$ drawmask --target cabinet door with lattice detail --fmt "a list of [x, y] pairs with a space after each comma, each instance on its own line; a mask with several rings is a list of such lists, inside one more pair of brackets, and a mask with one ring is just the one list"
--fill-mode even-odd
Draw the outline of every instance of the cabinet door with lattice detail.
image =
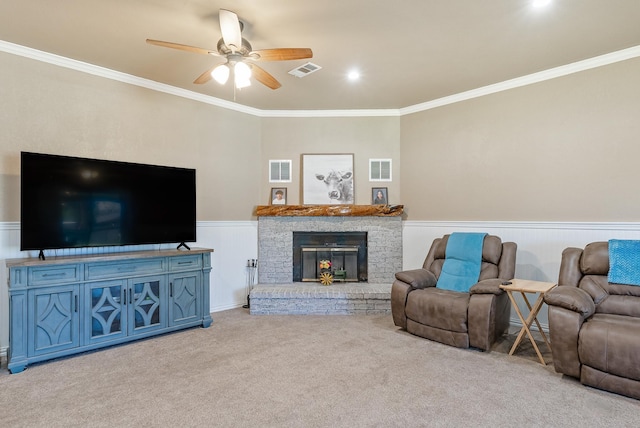
[[201, 280], [202, 272], [190, 272], [188, 273], [174, 274], [169, 276], [169, 325], [171, 326], [196, 322], [196, 323], [202, 319]]
[[79, 316], [78, 312], [79, 304], [79, 285], [74, 285], [47, 287], [29, 291], [28, 300], [31, 309], [28, 313], [29, 320], [27, 324], [32, 329], [29, 339], [29, 355], [33, 356], [61, 351], [79, 346]]
[[127, 316], [126, 308], [127, 284], [125, 280], [115, 280], [96, 283], [87, 284], [85, 295], [85, 305], [82, 306], [90, 312], [84, 314], [84, 333], [87, 343], [94, 343], [118, 339], [127, 335], [127, 330], [126, 326]]
[[128, 323], [128, 330], [130, 335], [135, 334], [139, 334], [167, 327], [166, 314], [167, 293], [166, 286], [166, 276], [148, 276], [150, 277], [137, 278], [128, 280], [127, 301]]

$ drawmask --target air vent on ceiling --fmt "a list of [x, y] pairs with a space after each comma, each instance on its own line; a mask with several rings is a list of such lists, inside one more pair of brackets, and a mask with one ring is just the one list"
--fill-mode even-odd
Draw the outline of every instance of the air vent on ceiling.
[[307, 63], [301, 66], [289, 71], [289, 74], [293, 75], [293, 76], [301, 78], [321, 69], [322, 67], [318, 65], [314, 64], [310, 62], [307, 62]]

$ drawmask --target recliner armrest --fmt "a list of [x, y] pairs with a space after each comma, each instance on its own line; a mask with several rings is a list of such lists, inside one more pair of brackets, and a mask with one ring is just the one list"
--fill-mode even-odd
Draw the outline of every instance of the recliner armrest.
[[395, 275], [396, 279], [400, 281], [404, 282], [408, 284], [412, 287], [418, 289], [429, 287], [435, 287], [437, 280], [435, 276], [431, 271], [424, 269], [417, 269], [413, 270], [410, 270], [398, 272]]
[[474, 285], [469, 290], [470, 294], [490, 294], [499, 295], [505, 292], [500, 287], [503, 279], [498, 278], [492, 278], [480, 281]]
[[581, 314], [584, 318], [588, 318], [595, 313], [595, 303], [589, 294], [583, 290], [573, 286], [561, 285], [556, 287], [544, 295], [544, 302], [550, 306], [558, 306]]

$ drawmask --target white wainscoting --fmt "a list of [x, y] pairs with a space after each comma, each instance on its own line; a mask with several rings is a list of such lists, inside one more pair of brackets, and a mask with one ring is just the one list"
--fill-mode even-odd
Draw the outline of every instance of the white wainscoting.
[[[640, 223], [562, 223], [540, 222], [454, 222], [432, 221], [404, 221], [403, 226], [403, 269], [420, 268], [433, 239], [454, 231], [477, 231], [498, 235], [505, 241], [515, 241], [518, 245], [516, 276], [521, 278], [545, 281], [557, 281], [562, 250], [568, 246], [583, 247], [591, 241], [614, 239], [640, 239]], [[212, 222], [197, 222], [198, 241], [193, 246], [213, 248], [211, 282], [211, 311], [216, 312], [241, 306], [246, 303], [248, 272], [246, 266], [247, 259], [257, 259], [258, 221]], [[0, 223], [0, 263], [4, 266], [4, 260], [10, 258], [37, 257], [37, 252], [19, 252], [20, 226], [18, 222]], [[5, 355], [8, 345], [8, 298], [6, 268], [0, 269], [0, 354]], [[167, 248], [167, 246], [133, 246], [57, 251], [55, 255], [85, 254]], [[543, 307], [541, 322], [546, 329], [546, 311]], [[512, 313], [512, 323], [518, 326], [516, 316]]]
[[198, 222], [197, 235], [198, 239], [196, 246], [205, 247], [214, 249], [212, 257], [211, 292], [210, 304], [211, 312], [217, 312], [242, 306], [247, 303], [248, 285], [247, 259], [257, 259], [258, 247], [258, 225], [257, 221], [231, 222], [212, 222]]

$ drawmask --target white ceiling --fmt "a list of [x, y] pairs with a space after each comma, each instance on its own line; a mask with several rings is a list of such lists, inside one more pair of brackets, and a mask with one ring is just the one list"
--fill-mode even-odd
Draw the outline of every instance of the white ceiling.
[[[148, 45], [144, 39], [150, 38], [215, 49], [220, 33], [217, 13], [221, 7], [236, 12], [244, 24], [243, 36], [257, 49], [288, 47], [310, 47], [314, 53], [312, 61], [323, 69], [301, 79], [286, 73], [307, 61], [263, 62], [259, 64], [282, 83], [281, 89], [271, 90], [256, 82], [235, 94], [235, 103], [259, 109], [281, 110], [399, 109], [624, 49], [640, 45], [640, 0], [554, 0], [546, 9], [534, 9], [530, 0], [324, 0], [317, 1], [281, 0], [4, 0], [0, 4], [0, 39], [9, 42], [230, 101], [234, 100], [233, 85], [220, 86], [213, 80], [203, 86], [192, 83], [202, 72], [222, 60], [215, 57]], [[361, 79], [351, 83], [345, 76], [352, 69], [360, 70]]]

